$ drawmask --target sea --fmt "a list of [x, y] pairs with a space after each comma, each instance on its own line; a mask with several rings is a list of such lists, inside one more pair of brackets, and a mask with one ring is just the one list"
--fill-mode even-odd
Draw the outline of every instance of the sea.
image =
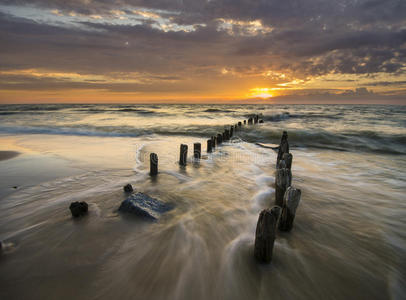
[[[24, 105], [0, 105], [0, 150], [20, 152], [17, 157], [0, 161], [0, 293], [0, 299], [331, 299], [406, 299], [406, 106], [374, 105], [287, 105], [131, 104], [28, 104]], [[302, 191], [292, 232], [277, 231], [271, 264], [259, 264], [253, 255], [256, 225], [260, 211], [275, 205], [275, 167], [277, 153], [271, 148], [278, 145], [283, 131], [287, 132], [292, 156], [292, 185]], [[119, 212], [118, 208], [126, 196], [122, 187], [129, 183], [139, 191], [174, 207], [155, 221]], [[207, 140], [258, 113], [263, 123], [241, 126], [230, 139], [207, 154]], [[89, 205], [89, 215], [74, 220], [68, 206], [75, 201], [86, 201]], [[155, 178], [149, 175], [149, 153], [157, 153], [159, 173]], [[187, 166], [179, 166], [179, 148], [182, 143], [188, 145]], [[193, 158], [194, 143], [201, 143], [202, 155], [200, 159]]]

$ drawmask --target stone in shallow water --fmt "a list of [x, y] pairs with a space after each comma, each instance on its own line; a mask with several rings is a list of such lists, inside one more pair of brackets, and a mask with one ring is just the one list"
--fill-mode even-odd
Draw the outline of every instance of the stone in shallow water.
[[131, 213], [144, 217], [151, 219], [156, 220], [164, 213], [172, 209], [173, 207], [172, 205], [162, 202], [143, 193], [138, 192], [129, 196], [127, 199], [122, 202], [119, 208], [119, 211]]
[[124, 192], [129, 193], [133, 192], [133, 188], [131, 184], [128, 184], [123, 187], [124, 191]]
[[72, 202], [69, 207], [71, 212], [72, 216], [76, 218], [77, 217], [87, 214], [88, 210], [88, 204], [85, 202]]

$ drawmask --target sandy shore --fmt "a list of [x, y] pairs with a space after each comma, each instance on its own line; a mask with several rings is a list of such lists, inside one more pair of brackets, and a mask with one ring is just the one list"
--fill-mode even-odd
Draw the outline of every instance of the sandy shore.
[[0, 151], [0, 161], [1, 161], [13, 158], [19, 155], [20, 153], [21, 152], [13, 151]]

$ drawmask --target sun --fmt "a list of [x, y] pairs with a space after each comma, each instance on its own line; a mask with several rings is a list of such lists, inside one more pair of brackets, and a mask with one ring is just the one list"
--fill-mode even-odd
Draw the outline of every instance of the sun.
[[250, 89], [249, 97], [261, 98], [265, 99], [273, 97], [273, 95], [271, 92], [271, 88], [252, 88], [254, 89]]

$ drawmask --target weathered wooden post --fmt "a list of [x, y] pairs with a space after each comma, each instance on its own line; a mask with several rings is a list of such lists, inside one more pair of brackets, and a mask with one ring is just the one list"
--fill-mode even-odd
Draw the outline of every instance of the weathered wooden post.
[[217, 145], [221, 145], [222, 143], [222, 134], [217, 134]]
[[232, 125], [230, 128], [229, 135], [230, 133], [230, 139], [233, 135], [234, 128]]
[[239, 121], [238, 124], [239, 128], [240, 127], [242, 126], [242, 122]]
[[246, 125], [246, 120], [243, 121], [244, 125]]
[[284, 231], [289, 231], [292, 229], [295, 216], [296, 210], [299, 204], [301, 195], [301, 190], [290, 186], [286, 191], [284, 197], [281, 217], [279, 221], [279, 230]]
[[288, 135], [286, 131], [283, 131], [277, 157], [276, 167], [278, 168], [279, 162], [283, 157], [284, 152], [285, 153], [289, 153], [289, 146], [288, 139]]
[[251, 125], [252, 125], [253, 121], [254, 120], [250, 117], [248, 120], [248, 124]]
[[200, 159], [201, 157], [201, 143], [194, 143], [194, 158], [196, 159]]
[[212, 151], [212, 139], [208, 139], [210, 140], [207, 140], [207, 153], [211, 153]]
[[183, 166], [186, 166], [187, 162], [187, 156], [188, 146], [184, 144], [181, 144], [180, 147], [180, 155], [179, 164]]
[[290, 170], [285, 167], [286, 166], [283, 160], [280, 165], [277, 167], [281, 167], [276, 170], [275, 183], [275, 205], [282, 207], [283, 203], [283, 198], [285, 193], [287, 189], [291, 184], [291, 174]]
[[287, 167], [290, 171], [291, 169], [293, 157], [294, 156], [290, 153], [283, 153], [282, 158], [282, 160], [284, 160], [286, 165], [286, 169]]
[[158, 173], [158, 157], [156, 153], [151, 153], [150, 156], [150, 176], [156, 176]]
[[254, 118], [254, 123], [257, 124], [258, 123], [258, 119], [259, 119], [258, 115], [255, 115]]
[[217, 137], [213, 136], [211, 138], [211, 144], [213, 151], [215, 149], [216, 145], [216, 138]]
[[223, 141], [225, 141], [229, 140], [229, 130], [226, 129], [223, 134]]
[[256, 231], [255, 239], [254, 254], [257, 260], [264, 263], [268, 263], [271, 262], [272, 258], [277, 223], [280, 215], [281, 208], [275, 205], [272, 209], [268, 208], [261, 211], [257, 224]]

